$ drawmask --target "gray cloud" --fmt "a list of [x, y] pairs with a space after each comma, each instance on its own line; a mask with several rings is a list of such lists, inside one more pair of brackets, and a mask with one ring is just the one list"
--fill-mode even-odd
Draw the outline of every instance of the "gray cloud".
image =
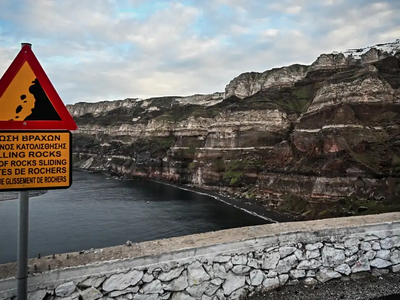
[[320, 53], [359, 47], [393, 40], [400, 37], [399, 1], [326, 0], [317, 2], [309, 0], [268, 1], [248, 0], [207, 0], [196, 2], [196, 7], [175, 1], [163, 6], [161, 10], [151, 11], [145, 15], [135, 18], [134, 13], [151, 2], [142, 0], [131, 1], [131, 9], [125, 12], [116, 8], [119, 1], [96, 1], [2, 0], [0, 4], [0, 70], [5, 70], [18, 51], [20, 42], [29, 41], [33, 43], [35, 53], [61, 96], [66, 103], [133, 97], [143, 97], [167, 95], [183, 95], [221, 91], [230, 80], [243, 72], [264, 70], [294, 63], [311, 64]]

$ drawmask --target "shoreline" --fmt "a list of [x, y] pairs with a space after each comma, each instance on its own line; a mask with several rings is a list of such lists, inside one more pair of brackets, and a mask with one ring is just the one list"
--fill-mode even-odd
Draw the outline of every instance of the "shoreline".
[[[18, 198], [18, 192], [16, 191], [10, 191], [8, 192], [0, 192], [0, 202], [5, 201], [13, 200], [17, 200]], [[48, 192], [48, 190], [28, 190], [30, 198], [39, 196], [44, 194]]]
[[199, 194], [208, 196], [232, 206], [236, 208], [244, 211], [250, 214], [268, 221], [271, 223], [292, 222], [296, 221], [283, 215], [276, 212], [270, 211], [260, 206], [248, 199], [244, 202], [234, 197], [228, 195], [222, 194], [218, 192], [191, 185], [173, 183], [157, 179], [151, 178], [143, 179], [166, 185], [173, 186], [173, 187]]
[[122, 175], [117, 173], [104, 171], [95, 171], [88, 169], [74, 168], [74, 170], [92, 173], [101, 173], [107, 176], [118, 178], [120, 180], [143, 180], [155, 182], [161, 184], [168, 185], [176, 188], [211, 197], [218, 201], [224, 202], [225, 204], [233, 206], [238, 209], [242, 210], [254, 216], [265, 220], [270, 223], [293, 222], [299, 221], [287, 215], [266, 209], [266, 208], [259, 205], [254, 201], [247, 199], [244, 202], [237, 198], [208, 189], [192, 185], [178, 183], [160, 179], [159, 178], [130, 175]]

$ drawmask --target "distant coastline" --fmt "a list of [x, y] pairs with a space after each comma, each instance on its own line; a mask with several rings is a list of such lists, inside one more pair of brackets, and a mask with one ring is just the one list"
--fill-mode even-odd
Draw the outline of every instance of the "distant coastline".
[[284, 214], [268, 210], [258, 205], [252, 200], [248, 199], [244, 202], [228, 194], [204, 188], [190, 184], [182, 184], [165, 180], [159, 178], [143, 176], [134, 176], [127, 174], [122, 174], [114, 172], [110, 172], [105, 170], [96, 170], [84, 168], [74, 167], [74, 171], [81, 171], [89, 173], [99, 173], [116, 178], [120, 180], [144, 180], [172, 186], [176, 188], [200, 194], [207, 195], [219, 201], [225, 202], [226, 204], [234, 206], [238, 209], [246, 211], [248, 213], [266, 220], [272, 223], [289, 222], [296, 221], [289, 215], [284, 215]]
[[[13, 200], [18, 199], [18, 192], [17, 192], [11, 191], [13, 192], [0, 192], [0, 202], [2, 201]], [[48, 191], [46, 190], [31, 190], [33, 191], [29, 191], [29, 196], [32, 197], [39, 196], [44, 194]]]
[[140, 178], [143, 180], [147, 180], [155, 182], [162, 184], [169, 185], [179, 189], [186, 190], [191, 192], [209, 196], [217, 200], [233, 206], [250, 214], [268, 221], [272, 223], [289, 222], [295, 221], [290, 218], [290, 217], [271, 211], [259, 206], [249, 199], [245, 202], [239, 200], [227, 194], [211, 190], [205, 189], [201, 187], [192, 185], [184, 184], [179, 184], [158, 179], [152, 178]]

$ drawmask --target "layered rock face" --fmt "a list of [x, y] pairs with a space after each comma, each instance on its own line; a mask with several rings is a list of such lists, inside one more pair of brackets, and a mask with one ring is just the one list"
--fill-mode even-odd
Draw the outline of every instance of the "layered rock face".
[[288, 67], [284, 67], [270, 70], [260, 73], [252, 72], [248, 73], [244, 73], [233, 79], [226, 87], [226, 96], [228, 97], [234, 95], [240, 98], [245, 98], [255, 94], [259, 91], [268, 89], [270, 87], [279, 86], [277, 87], [288, 86], [293, 86], [294, 83], [305, 77], [309, 68], [308, 66], [295, 64]]
[[341, 53], [323, 54], [310, 66], [294, 65], [260, 73], [243, 73], [226, 85], [225, 93], [184, 97], [164, 97], [141, 100], [133, 99], [96, 103], [80, 103], [67, 107], [77, 122], [79, 129], [74, 135], [75, 158], [77, 166], [114, 172], [128, 176], [156, 177], [234, 194], [239, 197], [256, 199], [261, 205], [307, 218], [316, 218], [363, 213], [371, 213], [399, 209], [400, 177], [400, 39], [392, 43], [351, 50]]

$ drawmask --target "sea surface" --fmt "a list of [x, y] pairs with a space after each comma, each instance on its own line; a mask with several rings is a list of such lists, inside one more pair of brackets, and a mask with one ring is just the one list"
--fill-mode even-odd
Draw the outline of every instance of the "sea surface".
[[[139, 180], [122, 181], [105, 175], [74, 171], [73, 176], [73, 184], [69, 189], [57, 190], [51, 190], [44, 194], [30, 198], [30, 205], [29, 256], [47, 255], [120, 245], [127, 241], [138, 242], [246, 226], [265, 224], [270, 222], [235, 207], [205, 195], [154, 182]], [[0, 264], [17, 260], [18, 200], [0, 201]], [[0, 199], [10, 199], [10, 194], [0, 193]]]

